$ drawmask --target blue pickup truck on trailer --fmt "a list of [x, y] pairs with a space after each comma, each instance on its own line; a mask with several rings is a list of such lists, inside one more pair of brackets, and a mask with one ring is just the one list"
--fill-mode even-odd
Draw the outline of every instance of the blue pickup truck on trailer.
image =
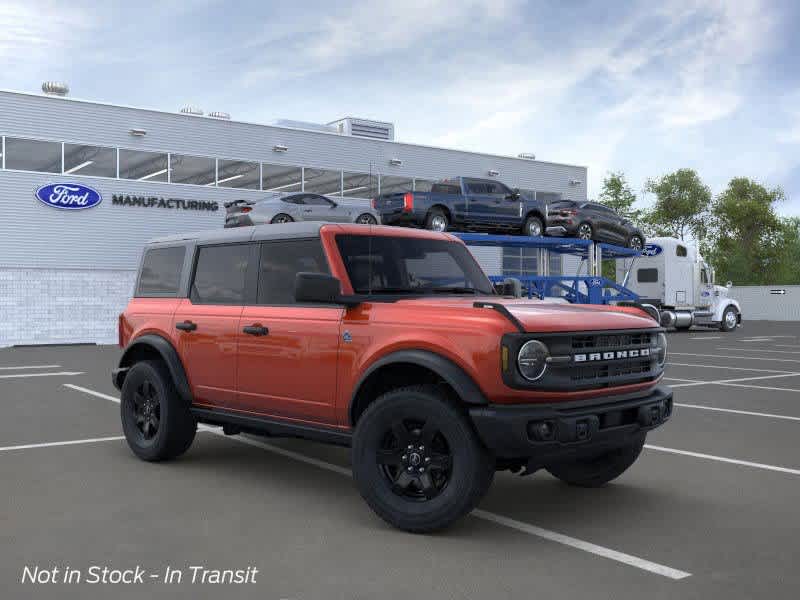
[[547, 206], [545, 201], [537, 200], [534, 193], [522, 193], [517, 189], [512, 189], [495, 180], [459, 177], [434, 183], [430, 192], [414, 192], [382, 194], [373, 201], [373, 206], [380, 214], [382, 224], [414, 226], [436, 231], [456, 230], [522, 234], [532, 236], [544, 235], [547, 224]]

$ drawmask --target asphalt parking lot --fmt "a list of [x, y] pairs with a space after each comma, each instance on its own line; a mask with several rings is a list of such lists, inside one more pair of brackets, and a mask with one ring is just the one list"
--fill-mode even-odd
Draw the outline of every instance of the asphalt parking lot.
[[[583, 490], [567, 487], [543, 472], [524, 478], [501, 472], [478, 511], [444, 533], [427, 536], [410, 535], [390, 528], [369, 510], [349, 480], [348, 451], [301, 441], [220, 436], [215, 430], [202, 430], [187, 455], [171, 463], [147, 464], [134, 458], [121, 438], [117, 397], [108, 375], [120, 353], [116, 347], [79, 346], [0, 349], [0, 483], [0, 596], [5, 598], [250, 597], [282, 599], [391, 598], [797, 598], [800, 594], [800, 445], [800, 323], [751, 322], [732, 334], [698, 331], [671, 334], [667, 383], [675, 387], [675, 415], [669, 424], [651, 434], [642, 457], [623, 477], [603, 489]], [[25, 567], [45, 569], [78, 569], [84, 577], [92, 566], [146, 570], [142, 584], [21, 583]], [[225, 584], [191, 583], [192, 567], [250, 570], [256, 583]], [[183, 573], [182, 583], [163, 583], [168, 568]]]

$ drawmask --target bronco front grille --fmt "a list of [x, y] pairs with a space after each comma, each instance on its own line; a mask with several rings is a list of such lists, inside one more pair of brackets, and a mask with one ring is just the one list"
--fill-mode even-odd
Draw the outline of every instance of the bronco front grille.
[[548, 346], [551, 359], [543, 376], [535, 382], [526, 381], [517, 370], [516, 357], [504, 375], [504, 381], [514, 388], [561, 391], [597, 389], [654, 381], [662, 375], [663, 369], [658, 363], [658, 353], [654, 347], [659, 330], [627, 330], [585, 333], [542, 333], [508, 334], [502, 343], [509, 345], [510, 356], [515, 357], [523, 344], [532, 339], [540, 340]]

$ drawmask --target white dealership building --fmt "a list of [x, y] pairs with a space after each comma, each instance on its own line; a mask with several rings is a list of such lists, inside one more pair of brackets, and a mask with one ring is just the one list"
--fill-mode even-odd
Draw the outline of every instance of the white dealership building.
[[[267, 191], [305, 191], [367, 199], [386, 191], [428, 190], [434, 180], [454, 176], [493, 177], [509, 185], [547, 196], [586, 200], [587, 168], [537, 160], [528, 154], [516, 158], [397, 142], [392, 123], [347, 117], [325, 125], [281, 120], [269, 125], [239, 121], [222, 112], [204, 112], [193, 107], [167, 112], [76, 99], [66, 96], [66, 85], [44, 84], [44, 95], [0, 90], [0, 346], [51, 343], [115, 343], [117, 318], [130, 296], [143, 243], [152, 237], [224, 226], [224, 202], [241, 198], [257, 199]], [[521, 256], [519, 249], [482, 249], [478, 257], [490, 273], [538, 271], [536, 256]], [[75, 195], [69, 211], [52, 205]], [[560, 269], [555, 260], [550, 271]]]

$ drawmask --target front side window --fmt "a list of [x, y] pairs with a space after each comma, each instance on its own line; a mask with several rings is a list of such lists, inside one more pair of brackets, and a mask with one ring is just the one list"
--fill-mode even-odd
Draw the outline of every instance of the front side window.
[[239, 305], [243, 303], [246, 271], [251, 247], [247, 244], [233, 244], [229, 245], [199, 247], [194, 278], [191, 288], [191, 301], [196, 304], [220, 304]]
[[296, 275], [301, 272], [328, 273], [328, 265], [319, 238], [308, 240], [286, 240], [278, 242], [264, 242], [261, 247], [258, 289], [258, 304], [271, 305], [287, 305], [295, 303], [295, 287]]
[[444, 240], [381, 236], [341, 235], [336, 238], [340, 253], [355, 293], [362, 294], [419, 294], [423, 295], [444, 293], [465, 294], [493, 294], [492, 285], [464, 244]]
[[137, 297], [177, 296], [185, 254], [185, 246], [156, 248], [147, 250], [144, 256], [136, 294]]
[[5, 167], [9, 169], [53, 173], [61, 173], [61, 165], [62, 148], [60, 143], [29, 139], [5, 137]]

